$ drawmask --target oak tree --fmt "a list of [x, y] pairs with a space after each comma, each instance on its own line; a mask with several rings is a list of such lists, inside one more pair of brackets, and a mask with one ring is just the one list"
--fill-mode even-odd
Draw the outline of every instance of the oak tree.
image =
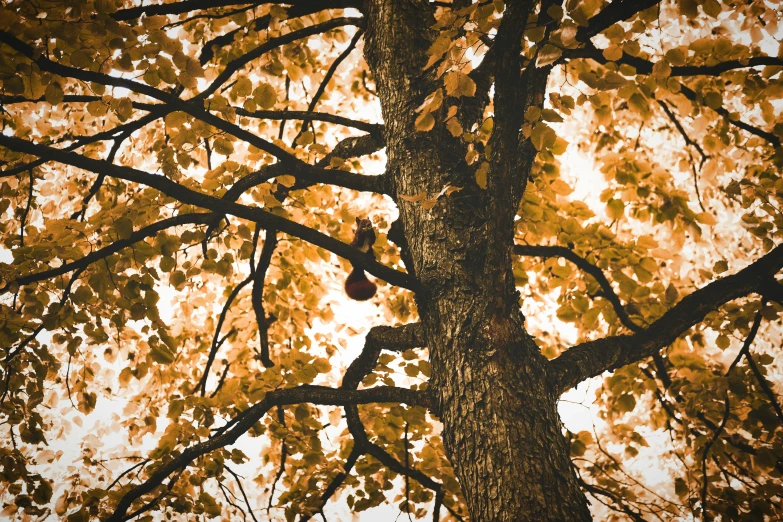
[[[591, 520], [589, 498], [597, 518], [758, 520], [778, 518], [783, 497], [783, 413], [779, 402], [783, 239], [781, 2], [773, 0], [485, 0], [315, 0], [263, 1], [9, 0], [0, 9], [0, 235], [0, 341], [0, 469], [4, 517], [128, 520], [225, 518], [307, 520], [339, 504], [358, 513], [391, 502], [409, 517], [485, 521]], [[583, 382], [593, 383], [601, 429], [570, 432], [557, 414], [561, 395]], [[364, 269], [380, 287], [377, 296], [362, 305], [346, 306], [340, 284], [352, 266]], [[349, 245], [355, 218], [373, 218], [377, 239], [371, 256]], [[664, 474], [653, 485], [639, 467]]]

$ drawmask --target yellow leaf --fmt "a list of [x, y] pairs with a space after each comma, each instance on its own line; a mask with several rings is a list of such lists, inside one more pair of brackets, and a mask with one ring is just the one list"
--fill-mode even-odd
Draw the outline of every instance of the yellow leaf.
[[725, 260], [721, 260], [717, 262], [716, 262], [713, 268], [714, 272], [719, 274], [724, 272], [728, 270], [728, 262]]
[[186, 63], [185, 72], [192, 77], [197, 78], [204, 77], [204, 73], [203, 69], [198, 61], [194, 59], [189, 58]]
[[415, 195], [409, 196], [411, 195], [400, 195], [399, 197], [404, 200], [406, 201], [413, 202], [419, 202], [425, 199], [427, 195], [425, 191]]
[[711, 226], [717, 223], [714, 217], [710, 214], [706, 212], [702, 212], [696, 215], [696, 220], [700, 223]]
[[624, 204], [622, 200], [616, 199], [611, 199], [607, 204], [606, 211], [610, 219], [614, 221], [620, 218], [624, 215]]
[[269, 83], [264, 82], [253, 90], [253, 99], [260, 108], [265, 109], [269, 109], [273, 107], [277, 101], [277, 93], [273, 87]]
[[621, 59], [623, 54], [623, 50], [621, 46], [614, 44], [604, 49], [602, 53], [604, 57], [608, 60], [612, 61], [616, 61]]
[[434, 118], [431, 113], [423, 113], [418, 116], [415, 121], [415, 126], [416, 130], [423, 132], [430, 131], [434, 126], [435, 122]]
[[447, 121], [446, 125], [447, 129], [454, 137], [458, 137], [463, 133], [463, 129], [459, 122], [458, 122], [456, 118], [452, 118]]
[[100, 117], [105, 115], [108, 110], [108, 106], [100, 100], [96, 100], [88, 103], [86, 107], [88, 112], [95, 117]]
[[551, 150], [552, 154], [557, 155], [561, 155], [565, 153], [569, 144], [566, 140], [558, 136], [555, 140], [554, 144], [552, 145]]
[[475, 96], [476, 84], [469, 76], [458, 71], [450, 71], [444, 78], [444, 83], [447, 95], [456, 97], [467, 96]]
[[704, 0], [706, 1], [702, 4], [702, 8], [706, 14], [716, 19], [720, 14], [722, 9], [721, 3], [716, 0]]
[[424, 67], [425, 70], [429, 68], [442, 58], [442, 56], [447, 52], [451, 45], [451, 38], [446, 34], [442, 34], [430, 47], [427, 52], [429, 59], [427, 63]]
[[252, 91], [252, 83], [247, 77], [243, 77], [238, 79], [231, 91], [234, 96], [241, 97], [245, 97], [250, 95]]
[[668, 78], [671, 74], [672, 70], [669, 64], [665, 60], [660, 60], [653, 65], [652, 72], [653, 77], [660, 79]]
[[458, 96], [466, 96], [471, 97], [475, 95], [476, 85], [472, 78], [466, 74], [461, 74], [459, 78]]
[[119, 102], [117, 107], [116, 112], [120, 121], [125, 121], [131, 117], [132, 111], [132, 104], [129, 98], [122, 98]]
[[84, 51], [76, 49], [72, 52], [69, 57], [72, 66], [79, 68], [89, 68], [93, 61]]
[[687, 56], [686, 52], [679, 48], [669, 49], [665, 54], [665, 58], [668, 63], [672, 65], [678, 66], [685, 65]]
[[59, 104], [63, 101], [64, 93], [58, 82], [51, 82], [46, 87], [44, 96], [47, 102], [53, 105]]
[[540, 50], [537, 57], [536, 63], [536, 67], [544, 67], [551, 64], [555, 62], [561, 57], [562, 53], [561, 49], [551, 44], [545, 44]]
[[444, 85], [446, 90], [446, 94], [452, 97], [457, 90], [459, 86], [459, 79], [460, 73], [456, 71], [451, 71], [445, 75], [444, 80]]
[[642, 247], [648, 249], [656, 248], [658, 245], [657, 241], [653, 237], [649, 235], [641, 235], [637, 240], [637, 245]]
[[476, 182], [480, 188], [485, 190], [487, 187], [487, 176], [489, 168], [489, 164], [486, 162], [482, 162], [476, 172], [475, 176]]
[[288, 175], [282, 175], [284, 176], [279, 176], [276, 178], [278, 183], [286, 187], [292, 187], [295, 183], [296, 179], [294, 176]]
[[525, 121], [533, 123], [539, 120], [541, 116], [542, 112], [540, 108], [536, 106], [529, 106], [525, 112]]
[[214, 151], [224, 156], [230, 155], [233, 151], [233, 144], [227, 139], [223, 137], [220, 137], [214, 140], [213, 147]]
[[542, 120], [550, 122], [562, 122], [564, 121], [561, 115], [556, 111], [552, 109], [544, 109], [541, 112]]
[[432, 208], [437, 204], [438, 199], [437, 197], [429, 199], [426, 199], [421, 202], [421, 207], [426, 210], [430, 210]]
[[636, 405], [636, 401], [634, 396], [629, 394], [624, 394], [619, 397], [616, 403], [618, 411], [622, 413], [629, 412], [633, 410]]
[[539, 26], [530, 29], [526, 31], [525, 36], [528, 40], [532, 42], [537, 43], [543, 40], [546, 28], [543, 26]]
[[156, 70], [148, 69], [143, 76], [144, 81], [149, 85], [155, 87], [160, 84], [161, 78]]
[[555, 193], [562, 196], [566, 196], [572, 193], [573, 189], [566, 183], [562, 179], [557, 179], [551, 183], [551, 187]]
[[704, 100], [707, 106], [713, 109], [719, 109], [722, 105], [722, 97], [719, 93], [714, 91], [709, 91], [704, 96]]
[[307, 145], [313, 143], [314, 139], [314, 135], [311, 131], [307, 131], [302, 133], [300, 137], [298, 138], [296, 144], [302, 146]]

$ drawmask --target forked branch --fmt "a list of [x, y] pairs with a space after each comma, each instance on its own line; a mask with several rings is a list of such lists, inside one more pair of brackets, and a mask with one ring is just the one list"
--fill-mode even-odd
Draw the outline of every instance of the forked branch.
[[614, 336], [584, 343], [571, 348], [550, 363], [552, 383], [558, 393], [571, 388], [586, 379], [640, 360], [653, 355], [703, 319], [707, 314], [732, 300], [754, 293], [763, 293], [763, 287], [783, 266], [783, 245], [774, 248], [766, 255], [737, 273], [712, 282], [687, 296], [656, 321], [642, 331], [633, 335]]
[[126, 514], [136, 500], [157, 490], [169, 476], [187, 467], [197, 458], [213, 451], [233, 444], [269, 411], [272, 407], [304, 403], [323, 405], [342, 406], [380, 402], [391, 402], [425, 406], [429, 403], [428, 396], [422, 392], [394, 387], [378, 387], [365, 390], [348, 390], [317, 386], [300, 386], [300, 387], [270, 391], [261, 402], [257, 403], [240, 414], [241, 418], [229, 429], [219, 435], [183, 449], [181, 453], [156, 469], [145, 481], [129, 490], [119, 501], [112, 515], [108, 518], [108, 522], [120, 522], [127, 519]]
[[[211, 210], [221, 214], [230, 214], [256, 223], [264, 229], [275, 229], [326, 249], [362, 268], [379, 278], [392, 284], [413, 290], [417, 286], [409, 275], [383, 265], [365, 255], [359, 250], [345, 243], [307, 227], [258, 208], [249, 207], [192, 190], [161, 175], [155, 175], [125, 166], [115, 165], [16, 138], [0, 135], [0, 145], [16, 151], [34, 155], [86, 170], [151, 187], [172, 198], [183, 203]], [[326, 171], [331, 174], [341, 171]]]

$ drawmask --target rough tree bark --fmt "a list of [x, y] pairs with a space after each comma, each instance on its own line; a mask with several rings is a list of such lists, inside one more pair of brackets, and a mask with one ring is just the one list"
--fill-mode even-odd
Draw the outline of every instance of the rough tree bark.
[[[434, 18], [427, 2], [414, 0], [369, 0], [366, 4], [367, 27], [366, 58], [374, 73], [384, 115], [388, 165], [394, 195], [435, 194], [448, 184], [464, 188], [458, 195], [428, 211], [399, 197], [400, 218], [407, 244], [402, 249], [407, 266], [421, 284], [416, 300], [431, 350], [432, 386], [443, 429], [445, 447], [465, 495], [473, 521], [504, 521], [591, 520], [585, 497], [578, 486], [556, 407], [557, 395], [547, 380], [546, 361], [525, 329], [514, 283], [511, 259], [515, 215], [534, 153], [518, 143], [519, 122], [496, 119], [491, 181], [485, 192], [476, 186], [474, 170], [464, 162], [465, 149], [444, 128], [421, 134], [414, 129], [415, 109], [435, 87], [431, 71], [423, 71]], [[543, 87], [540, 76], [512, 77], [496, 78], [496, 104], [505, 103], [520, 119], [526, 104], [541, 97], [535, 93]], [[513, 24], [523, 27], [531, 6], [529, 1], [509, 5], [509, 41], [507, 56], [494, 56], [500, 67], [518, 67], [519, 35]], [[503, 91], [503, 81], [514, 89]]]

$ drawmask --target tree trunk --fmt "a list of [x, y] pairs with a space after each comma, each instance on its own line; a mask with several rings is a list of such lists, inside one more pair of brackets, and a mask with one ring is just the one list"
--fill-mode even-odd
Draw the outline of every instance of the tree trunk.
[[[496, 197], [476, 186], [474, 169], [464, 162], [465, 147], [439, 125], [427, 133], [414, 131], [415, 110], [437, 85], [432, 70], [424, 71], [425, 53], [431, 42], [432, 11], [425, 0], [368, 0], [365, 9], [368, 21], [365, 54], [373, 72], [384, 115], [388, 166], [396, 195], [436, 194], [448, 184], [463, 189], [440, 201], [430, 211], [397, 197], [406, 245], [401, 245], [406, 265], [422, 286], [417, 293], [418, 309], [428, 337], [432, 367], [432, 387], [442, 421], [445, 448], [460, 483], [473, 521], [590, 521], [586, 498], [577, 483], [556, 407], [558, 398], [547, 380], [546, 361], [525, 329], [512, 273], [511, 255], [515, 215], [522, 190], [512, 191], [517, 197]], [[531, 153], [519, 168], [529, 169], [533, 158]]]

